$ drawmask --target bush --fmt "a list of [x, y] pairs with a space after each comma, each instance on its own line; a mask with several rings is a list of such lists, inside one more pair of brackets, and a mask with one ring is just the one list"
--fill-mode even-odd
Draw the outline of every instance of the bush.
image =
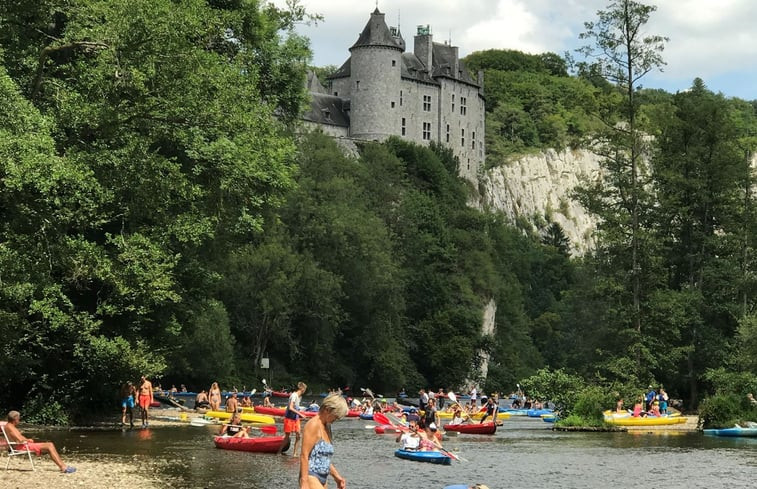
[[603, 419], [598, 420], [594, 418], [586, 418], [573, 414], [569, 416], [556, 422], [556, 426], [561, 427], [601, 427], [605, 425], [605, 423]]
[[67, 425], [70, 421], [68, 414], [62, 405], [56, 401], [52, 400], [47, 400], [40, 397], [34, 397], [27, 401], [22, 408], [22, 414], [26, 423], [44, 425]]
[[733, 394], [719, 394], [706, 399], [700, 404], [699, 411], [699, 428], [728, 428], [732, 427], [736, 424], [743, 425], [748, 421], [757, 421], [757, 407], [750, 405], [746, 398]]
[[576, 400], [572, 407], [571, 414], [592, 422], [591, 426], [596, 425], [593, 423], [604, 424], [604, 420], [603, 411], [614, 404], [614, 400], [613, 395], [600, 387], [592, 386], [585, 389], [576, 396]]

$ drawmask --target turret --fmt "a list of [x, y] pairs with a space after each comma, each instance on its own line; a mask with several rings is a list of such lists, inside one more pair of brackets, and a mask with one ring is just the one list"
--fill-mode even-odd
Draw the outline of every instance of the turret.
[[381, 140], [391, 135], [398, 134], [400, 123], [398, 103], [401, 80], [402, 53], [404, 49], [404, 42], [398, 32], [393, 34], [385, 23], [384, 14], [376, 9], [355, 44], [350, 48], [351, 56], [351, 96], [350, 135], [357, 138]]

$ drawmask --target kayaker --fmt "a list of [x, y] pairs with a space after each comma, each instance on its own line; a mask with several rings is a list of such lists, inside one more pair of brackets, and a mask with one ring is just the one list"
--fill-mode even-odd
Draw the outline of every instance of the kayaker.
[[305, 415], [299, 409], [301, 400], [301, 396], [305, 393], [307, 386], [304, 382], [298, 382], [298, 389], [290, 394], [284, 417], [284, 438], [278, 452], [279, 455], [289, 444], [291, 434], [295, 432], [295, 442], [292, 455], [297, 457], [297, 448], [300, 442], [301, 436], [300, 418]]
[[417, 422], [413, 420], [409, 422], [408, 430], [401, 433], [397, 436], [395, 441], [401, 443], [401, 450], [418, 450], [420, 446], [421, 439], [418, 431], [418, 427]]
[[[76, 468], [66, 465], [62, 460], [55, 446], [52, 442], [34, 442], [34, 440], [23, 436], [17, 426], [20, 422], [21, 417], [19, 411], [10, 411], [7, 416], [7, 422], [3, 428], [10, 441], [16, 443], [24, 443], [24, 446], [17, 446], [16, 449], [23, 450], [28, 449], [33, 452], [38, 456], [44, 453], [49, 454], [54, 463], [58, 466], [61, 472], [69, 474], [75, 472]], [[31, 483], [28, 485], [36, 485]]]
[[486, 410], [486, 414], [481, 418], [480, 424], [483, 424], [488, 417], [492, 416], [492, 421], [496, 422], [496, 419], [498, 411], [497, 400], [493, 394], [492, 396], [487, 399], [485, 406]]
[[654, 401], [651, 408], [648, 412], [648, 416], [656, 417], [660, 417], [661, 413], [658, 401]]
[[435, 399], [429, 399], [424, 413], [423, 422], [423, 426], [424, 428], [428, 426], [432, 423], [438, 424], [439, 420], [437, 412], [435, 406]]
[[241, 402], [241, 406], [244, 407], [252, 407], [252, 401], [249, 395], [245, 395], [242, 400]]
[[222, 436], [236, 437], [245, 438], [249, 437], [249, 428], [243, 427], [241, 423], [241, 417], [239, 413], [234, 413], [231, 418], [228, 424], [223, 425], [219, 434]]
[[616, 403], [616, 410], [615, 408], [616, 413], [625, 413], [624, 405], [624, 401], [621, 397]]
[[441, 443], [438, 440], [435, 435], [436, 430], [436, 426], [434, 423], [430, 423], [422, 432], [419, 432], [420, 438], [420, 451], [439, 451], [442, 447]]
[[148, 417], [150, 405], [153, 401], [153, 387], [151, 382], [143, 375], [141, 378], [138, 390], [138, 401], [141, 411], [142, 428], [146, 428], [148, 425]]
[[264, 396], [263, 405], [264, 407], [268, 407], [272, 408], [275, 407], [273, 403], [271, 402], [270, 397], [271, 396], [266, 396], [265, 398]]
[[305, 424], [300, 457], [299, 484], [300, 489], [325, 489], [329, 474], [335, 481], [338, 489], [346, 489], [346, 480], [339, 473], [331, 461], [334, 451], [331, 424], [347, 415], [348, 407], [342, 395], [332, 394], [325, 398], [319, 409], [318, 415], [313, 417]]
[[206, 390], [203, 389], [200, 393], [197, 394], [195, 401], [195, 409], [206, 409], [210, 407], [208, 396]]

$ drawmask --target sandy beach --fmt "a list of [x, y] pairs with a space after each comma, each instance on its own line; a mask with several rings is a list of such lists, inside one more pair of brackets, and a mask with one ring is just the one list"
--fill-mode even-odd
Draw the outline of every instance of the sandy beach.
[[[62, 474], [48, 456], [44, 456], [34, 458], [36, 471], [32, 471], [28, 460], [21, 457], [16, 457], [12, 460], [8, 471], [0, 469], [0, 487], [7, 489], [26, 489], [30, 487], [43, 487], [59, 489], [104, 487], [109, 488], [137, 487], [141, 489], [157, 489], [166, 487], [165, 481], [150, 477], [145, 474], [159, 473], [149, 462], [126, 463], [109, 457], [87, 456], [65, 456], [64, 460], [68, 465], [76, 467], [77, 471], [72, 474]], [[4, 456], [0, 460], [4, 466], [6, 461]]]

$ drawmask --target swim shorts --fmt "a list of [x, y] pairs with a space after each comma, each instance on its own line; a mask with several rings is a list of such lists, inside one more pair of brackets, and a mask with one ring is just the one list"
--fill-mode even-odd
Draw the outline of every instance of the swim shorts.
[[122, 399], [121, 406], [124, 408], [128, 407], [129, 408], [134, 408], [135, 405], [133, 396], [129, 396], [127, 397]]
[[42, 455], [41, 454], [41, 444], [39, 443], [31, 442], [27, 442], [22, 445], [19, 445], [14, 449], [19, 450], [28, 450], [34, 453], [38, 456]]
[[143, 409], [145, 409], [149, 407], [151, 402], [150, 397], [149, 395], [139, 395], [139, 406]]
[[300, 432], [300, 419], [293, 420], [288, 418], [284, 418], [284, 433], [296, 433]]

